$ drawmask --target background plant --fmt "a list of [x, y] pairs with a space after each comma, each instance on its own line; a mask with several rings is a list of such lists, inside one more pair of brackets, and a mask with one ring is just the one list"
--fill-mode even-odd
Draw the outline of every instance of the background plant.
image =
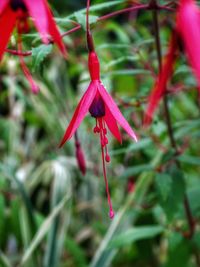
[[[183, 53], [178, 59], [167, 97], [174, 139], [177, 147], [171, 147], [163, 106], [161, 105], [150, 128], [145, 129], [141, 126], [148, 97], [159, 69], [158, 46], [155, 41], [157, 29], [159, 32], [162, 54], [166, 53], [171, 32], [175, 22], [176, 0], [171, 7], [175, 10], [137, 10], [103, 19], [98, 19], [107, 14], [128, 7], [134, 7], [137, 1], [92, 1], [90, 21], [101, 63], [103, 82], [113, 95], [131, 125], [137, 130], [140, 140], [137, 144], [133, 143], [124, 135], [123, 147], [114, 141], [110, 145], [112, 160], [108, 170], [110, 187], [115, 210], [118, 211], [113, 222], [108, 217], [104, 186], [102, 178], [100, 154], [97, 150], [97, 139], [92, 134], [93, 122], [88, 116], [77, 133], [86, 158], [87, 172], [83, 177], [77, 166], [73, 140], [61, 150], [57, 149], [59, 142], [77, 103], [87, 86], [89, 79], [87, 68], [87, 53], [85, 37], [85, 1], [51, 1], [56, 20], [62, 32], [66, 32], [74, 27], [81, 28], [63, 37], [69, 53], [67, 62], [61, 57], [55, 47], [42, 45], [35, 31], [23, 36], [24, 47], [33, 54], [25, 59], [40, 87], [40, 93], [35, 96], [30, 93], [29, 86], [20, 69], [18, 58], [8, 52], [1, 63], [0, 76], [0, 193], [0, 266], [40, 266], [44, 267], [119, 266], [200, 266], [199, 253], [200, 242], [199, 227], [200, 206], [199, 199], [200, 190], [199, 183], [199, 106], [196, 83]], [[185, 213], [184, 200], [187, 196], [192, 218]], [[15, 49], [16, 39], [13, 35], [9, 49]], [[166, 5], [171, 1], [157, 1], [161, 5]], [[159, 29], [155, 28], [157, 16]], [[192, 219], [192, 234], [190, 222], [188, 219]], [[145, 5], [150, 1], [140, 1]]]

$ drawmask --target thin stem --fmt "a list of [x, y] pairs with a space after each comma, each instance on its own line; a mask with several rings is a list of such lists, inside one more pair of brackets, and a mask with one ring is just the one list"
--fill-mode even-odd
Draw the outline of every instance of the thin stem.
[[134, 11], [135, 10], [146, 9], [150, 6], [147, 4], [143, 5], [135, 5], [137, 6], [127, 8], [113, 12], [105, 15], [98, 18], [98, 21], [102, 21], [110, 18], [114, 16], [119, 15], [123, 13]]
[[90, 4], [90, 0], [87, 0], [86, 16], [86, 31], [89, 32], [90, 31], [89, 18], [89, 14]]
[[[176, 154], [178, 154], [178, 148], [174, 136], [171, 119], [169, 109], [167, 96], [164, 96], [164, 109], [167, 127], [169, 137], [171, 145], [171, 146], [175, 151]], [[153, 10], [153, 19], [155, 35], [156, 47], [157, 54], [159, 66], [159, 70], [161, 73], [162, 69], [162, 54], [160, 41], [159, 26], [158, 19], [157, 10]], [[184, 200], [184, 206], [187, 219], [189, 228], [189, 232], [187, 236], [188, 238], [192, 238], [194, 234], [195, 230], [194, 218], [193, 218], [188, 198], [186, 194], [185, 193]], [[181, 168], [181, 167], [180, 163], [176, 160], [175, 159], [175, 163], [180, 170]], [[156, 0], [152, 0], [151, 2], [155, 2], [156, 4]]]
[[32, 51], [24, 51], [23, 53], [23, 51], [8, 49], [5, 50], [5, 51], [13, 55], [27, 57], [27, 56], [31, 56], [32, 55]]
[[77, 25], [77, 26], [71, 29], [66, 32], [64, 32], [61, 36], [62, 38], [68, 35], [77, 31], [81, 29], [81, 25]]
[[86, 16], [86, 32], [87, 42], [88, 50], [91, 52], [95, 50], [94, 45], [94, 43], [90, 28], [89, 17], [90, 1], [91, 0], [87, 0]]

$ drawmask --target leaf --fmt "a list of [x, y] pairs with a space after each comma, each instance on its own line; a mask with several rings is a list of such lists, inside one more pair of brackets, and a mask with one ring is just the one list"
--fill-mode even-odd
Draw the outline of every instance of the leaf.
[[[85, 14], [84, 14], [81, 12], [75, 12], [74, 14], [76, 19], [81, 26], [82, 26], [85, 31], [86, 29], [86, 18]], [[93, 23], [97, 22], [98, 18], [98, 16], [89, 15], [89, 24], [93, 24]]]
[[193, 214], [194, 214], [194, 217], [196, 217], [200, 216], [200, 203], [199, 199], [200, 193], [200, 189], [199, 185], [200, 184], [196, 185], [197, 186], [190, 189], [187, 191], [187, 195], [189, 199], [190, 206]]
[[[164, 182], [166, 187], [168, 191], [166, 195], [164, 192], [165, 197], [163, 199], [163, 189], [161, 194], [161, 190], [160, 192], [160, 203], [166, 214], [168, 218], [168, 220], [172, 220], [181, 207], [182, 207], [184, 198], [185, 190], [185, 181], [181, 171], [179, 170], [174, 166], [171, 169], [167, 175], [170, 176], [170, 178], [165, 175], [160, 177], [163, 179], [169, 179], [165, 181]], [[159, 177], [156, 178], [158, 181]], [[170, 183], [170, 179], [171, 177], [171, 182]]]
[[0, 266], [3, 267], [12, 267], [12, 266], [9, 260], [6, 256], [7, 255], [3, 255], [5, 254], [0, 250]]
[[125, 178], [130, 177], [130, 176], [139, 174], [145, 171], [152, 171], [153, 169], [153, 167], [149, 164], [140, 164], [142, 165], [137, 165], [133, 167], [126, 168], [124, 172], [123, 173], [120, 178]]
[[116, 76], [123, 75], [142, 75], [140, 74], [149, 75], [150, 73], [150, 71], [142, 69], [133, 69], [127, 70], [121, 69], [123, 70], [120, 70], [109, 72], [105, 75], [108, 77], [109, 76], [114, 76], [118, 75]]
[[146, 239], [152, 238], [159, 234], [163, 232], [163, 227], [158, 225], [153, 225], [151, 226], [140, 226], [132, 228], [119, 235], [110, 242], [109, 247], [110, 248], [120, 247], [125, 245], [130, 244], [136, 241]]
[[65, 205], [69, 200], [71, 197], [71, 195], [66, 195], [60, 203], [54, 208], [52, 212], [45, 220], [38, 231], [30, 244], [28, 248], [25, 252], [23, 256], [21, 261], [20, 266], [23, 266], [27, 261], [37, 247], [43, 239], [49, 230], [51, 226], [53, 221], [58, 215], [61, 211]]
[[41, 45], [37, 47], [32, 49], [32, 69], [34, 73], [36, 70], [48, 55], [51, 53], [52, 49], [53, 46], [51, 44], [47, 45], [41, 44], [43, 45]]
[[65, 242], [65, 245], [66, 249], [73, 257], [74, 263], [76, 267], [84, 267], [88, 266], [87, 264], [87, 260], [83, 250], [74, 240], [68, 237], [67, 238]]
[[106, 63], [106, 67], [107, 69], [123, 62], [130, 61], [131, 63], [131, 61], [135, 62], [133, 61], [138, 61], [139, 57], [137, 55], [135, 56], [124, 56], [111, 61], [107, 64]]
[[[50, 227], [48, 236], [47, 247], [44, 259], [44, 267], [55, 267], [59, 265], [59, 261], [62, 253], [64, 242], [64, 238], [69, 224], [70, 214], [69, 210], [64, 209], [58, 216], [54, 218]], [[57, 204], [62, 200], [65, 195], [71, 195], [71, 179], [70, 174], [64, 163], [58, 158], [52, 162], [51, 168], [54, 179], [52, 191], [51, 202], [51, 210], [53, 211]]]
[[155, 181], [157, 189], [160, 195], [164, 202], [165, 201], [166, 201], [169, 195], [171, 190], [172, 190], [172, 181], [173, 183], [171, 176], [169, 174], [163, 173], [158, 173], [156, 176]]
[[191, 250], [190, 246], [191, 246], [190, 242], [188, 242], [188, 240], [183, 238], [180, 233], [176, 233], [172, 232], [174, 233], [170, 235], [169, 240], [169, 252], [165, 266], [168, 267], [180, 267], [178, 266], [185, 267], [189, 267], [188, 262], [190, 258], [190, 250]]
[[2, 244], [5, 237], [5, 212], [6, 208], [4, 196], [2, 195], [0, 195], [0, 219], [1, 217], [0, 222], [0, 247], [1, 245]]
[[192, 165], [194, 165], [199, 166], [200, 164], [200, 157], [197, 157], [189, 155], [184, 155], [184, 154], [180, 156], [179, 155], [178, 159], [181, 163], [182, 162]]
[[[124, 229], [124, 227], [127, 227], [127, 216], [125, 221], [125, 217], [126, 211], [131, 207], [133, 202], [138, 205], [140, 205], [144, 199], [144, 197], [146, 193], [152, 182], [153, 177], [152, 173], [146, 172], [142, 173], [137, 181], [134, 193], [129, 195], [128, 196], [122, 208], [116, 213], [115, 217], [107, 231], [107, 232], [99, 246], [94, 256], [90, 265], [90, 267], [102, 267], [102, 266], [106, 267], [110, 266], [113, 259], [117, 253], [118, 252], [118, 248], [110, 249], [108, 251], [108, 247], [111, 241], [116, 234], [117, 233], [123, 233]], [[152, 167], [156, 168], [155, 167], [160, 161], [162, 157], [163, 153], [162, 151], [159, 151], [151, 162]], [[131, 223], [135, 222], [137, 218], [138, 213], [136, 212], [132, 218]]]

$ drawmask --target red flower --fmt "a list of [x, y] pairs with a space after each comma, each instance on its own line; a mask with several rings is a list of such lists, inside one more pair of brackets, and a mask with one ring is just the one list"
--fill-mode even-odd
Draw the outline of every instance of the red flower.
[[148, 125], [151, 123], [153, 114], [163, 96], [165, 95], [167, 87], [167, 83], [173, 73], [173, 66], [177, 56], [176, 50], [177, 52], [177, 37], [175, 33], [172, 36], [169, 47], [169, 50], [165, 58], [164, 64], [163, 64], [161, 72], [159, 74], [158, 78], [152, 91], [149, 98], [147, 109], [145, 115], [144, 121], [144, 125]]
[[65, 55], [66, 51], [60, 34], [51, 13], [50, 9], [46, 0], [0, 0], [0, 60], [6, 48], [13, 30], [16, 25], [19, 33], [26, 33], [28, 29], [28, 24], [27, 22], [28, 16], [31, 16], [38, 31], [39, 32], [44, 43], [48, 44], [49, 42], [48, 36], [51, 35], [54, 41], [58, 46], [62, 53]]
[[196, 77], [198, 83], [200, 86], [200, 11], [195, 1], [193, 0], [181, 0], [180, 2], [180, 6], [178, 11], [177, 20], [177, 30], [184, 44], [184, 45], [188, 59]]
[[106, 174], [105, 161], [108, 162], [110, 161], [110, 157], [108, 153], [107, 146], [108, 142], [107, 135], [107, 127], [110, 131], [119, 142], [121, 142], [121, 135], [118, 128], [118, 124], [128, 133], [131, 138], [137, 141], [137, 137], [126, 120], [123, 116], [116, 104], [112, 98], [106, 90], [100, 79], [100, 68], [99, 61], [97, 55], [94, 51], [90, 51], [88, 61], [88, 65], [90, 73], [91, 81], [88, 88], [83, 96], [80, 101], [78, 105], [61, 142], [60, 147], [67, 141], [70, 139], [77, 129], [88, 112], [96, 119], [96, 125], [94, 128], [94, 133], [98, 133], [100, 137], [100, 141], [102, 152], [103, 171], [106, 187], [107, 196], [110, 209], [110, 218], [114, 218], [114, 213], [112, 208], [112, 204], [110, 198], [107, 178]]
[[180, 5], [177, 12], [177, 19], [176, 32], [173, 33], [170, 44], [168, 53], [166, 59], [152, 92], [150, 96], [148, 105], [147, 110], [145, 115], [144, 124], [148, 125], [151, 122], [153, 113], [157, 107], [159, 102], [163, 96], [166, 92], [167, 87], [167, 83], [173, 73], [173, 66], [176, 59], [177, 58], [178, 38], [183, 42], [184, 48], [190, 64], [196, 77], [199, 88], [200, 86], [200, 11], [195, 1], [193, 0], [180, 0]]

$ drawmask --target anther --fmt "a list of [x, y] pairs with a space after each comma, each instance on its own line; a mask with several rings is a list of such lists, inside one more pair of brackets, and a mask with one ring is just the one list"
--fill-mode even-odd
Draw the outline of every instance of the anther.
[[111, 209], [110, 208], [109, 215], [110, 219], [113, 219], [115, 215], [114, 211]]
[[93, 130], [94, 133], [100, 133], [100, 128], [97, 126], [95, 126]]
[[105, 157], [106, 162], [110, 162], [110, 158], [109, 154], [106, 154]]

